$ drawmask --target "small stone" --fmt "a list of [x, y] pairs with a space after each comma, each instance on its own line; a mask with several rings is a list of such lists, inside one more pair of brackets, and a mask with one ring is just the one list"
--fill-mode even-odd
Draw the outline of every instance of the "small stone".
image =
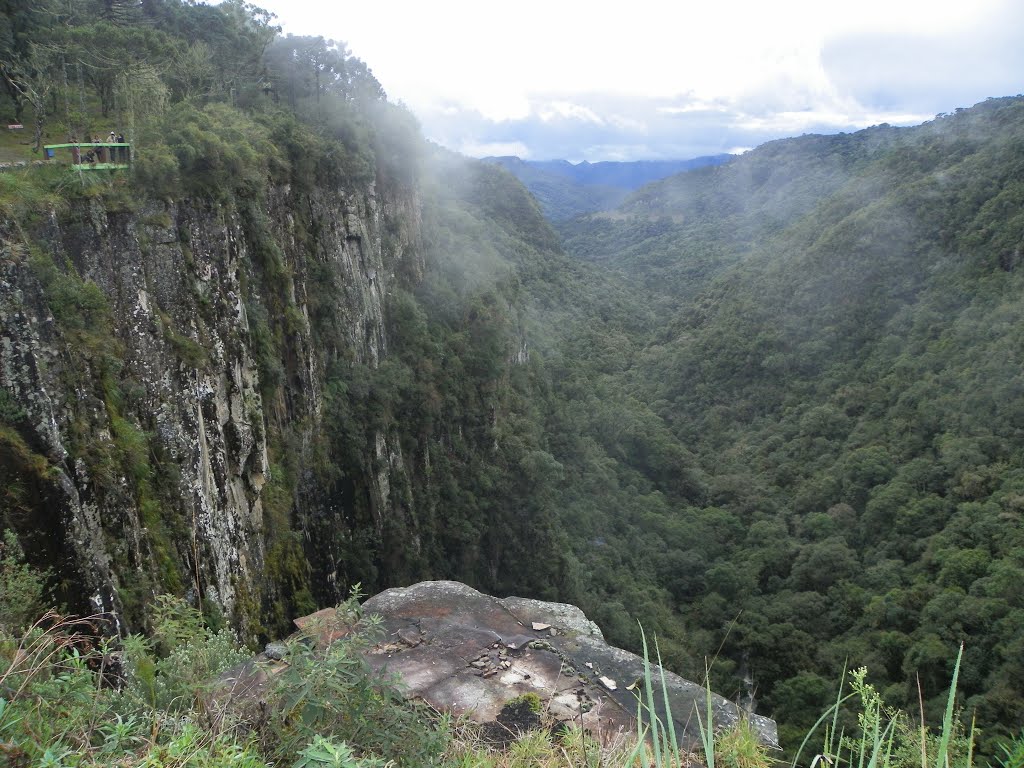
[[558, 632], [556, 628], [552, 627], [549, 630], [550, 635], [553, 636], [557, 636]]
[[607, 677], [602, 676], [597, 679], [610, 691], [613, 691], [617, 689], [617, 685], [615, 681]]
[[422, 640], [420, 633], [417, 629], [410, 627], [404, 627], [398, 630], [397, 635], [402, 642], [411, 647], [419, 645]]
[[552, 626], [549, 624], [538, 622], [532, 622], [532, 629], [535, 631], [543, 631], [548, 629]]
[[593, 670], [593, 663], [591, 662], [586, 662], [585, 665], [587, 668]]
[[487, 662], [483, 660], [476, 660], [471, 662], [471, 666], [477, 668], [484, 668], [487, 666]]
[[268, 659], [275, 660], [282, 660], [287, 654], [288, 650], [286, 645], [282, 643], [273, 642], [268, 644], [265, 646], [264, 653]]

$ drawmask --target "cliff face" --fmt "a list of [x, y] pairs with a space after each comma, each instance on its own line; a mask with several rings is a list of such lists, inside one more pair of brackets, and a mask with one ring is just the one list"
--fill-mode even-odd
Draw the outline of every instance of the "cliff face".
[[[419, 202], [414, 189], [392, 187], [379, 195], [372, 184], [353, 190], [275, 188], [263, 204], [146, 203], [130, 211], [116, 211], [95, 200], [52, 214], [30, 234], [13, 224], [4, 230], [0, 278], [0, 379], [9, 423], [0, 440], [6, 481], [18, 490], [17, 498], [5, 507], [5, 524], [16, 529], [34, 560], [55, 567], [73, 605], [111, 612], [132, 624], [140, 621], [139, 607], [157, 590], [183, 590], [221, 611], [252, 634], [262, 610], [278, 597], [280, 573], [268, 573], [267, 546], [289, 526], [322, 514], [329, 501], [308, 470], [285, 482], [273, 477], [267, 452], [313, 452], [324, 406], [325, 370], [338, 359], [374, 368], [388, 355], [384, 297], [396, 281], [415, 282], [423, 275]], [[377, 432], [370, 441], [361, 479], [377, 517], [392, 515], [391, 487], [406, 481], [401, 447], [391, 435]], [[280, 520], [269, 515], [263, 500], [266, 483], [278, 481]]]

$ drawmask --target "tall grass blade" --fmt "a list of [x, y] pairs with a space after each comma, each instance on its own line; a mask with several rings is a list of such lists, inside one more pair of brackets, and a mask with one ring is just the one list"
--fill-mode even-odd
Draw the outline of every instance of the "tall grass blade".
[[835, 755], [836, 751], [834, 742], [835, 734], [838, 729], [838, 718], [841, 705], [856, 694], [852, 693], [843, 696], [842, 691], [845, 684], [845, 671], [844, 671], [835, 703], [825, 710], [809, 730], [801, 743], [790, 768], [796, 768], [802, 753], [808, 742], [816, 731], [831, 715], [832, 719], [831, 729], [826, 729], [826, 739], [823, 747], [826, 758]]
[[972, 717], [971, 726], [969, 734], [968, 747], [968, 753], [966, 765], [966, 768], [970, 768], [973, 764], [973, 754], [976, 725], [976, 712]]
[[705, 690], [706, 692], [706, 722], [701, 718], [699, 708], [697, 711], [698, 722], [702, 744], [704, 751], [706, 768], [715, 768], [715, 757], [714, 730], [712, 708], [712, 698], [709, 679], [710, 671], [706, 664]]
[[925, 721], [925, 717], [923, 697], [923, 692], [919, 675], [917, 677], [917, 686], [919, 702], [919, 707], [920, 725], [919, 729], [920, 733], [921, 757], [921, 768], [927, 768], [927, 729]]
[[673, 765], [681, 765], [680, 754], [674, 720], [672, 715], [668, 692], [668, 686], [662, 661], [660, 654], [660, 648], [657, 641], [657, 636], [654, 640], [660, 675], [664, 706], [665, 716], [665, 721], [663, 725], [663, 730], [667, 733], [668, 739], [666, 739], [666, 753], [671, 746], [671, 752], [673, 760]]
[[935, 768], [945, 768], [949, 744], [952, 737], [954, 704], [958, 679], [964, 648], [963, 642], [961, 643], [954, 669], [945, 712], [940, 740], [936, 757]]
[[[880, 732], [877, 726], [875, 729], [870, 757], [867, 764], [867, 768], [889, 768], [891, 761], [891, 755], [894, 738], [894, 732], [895, 720], [890, 720], [885, 729]], [[862, 752], [861, 759], [861, 763], [863, 763], [864, 755]], [[884, 745], [884, 757], [881, 756]]]
[[642, 624], [640, 628], [641, 633], [644, 661], [644, 690], [650, 717], [650, 723], [651, 739], [654, 753], [655, 765], [659, 768], [663, 765], [660, 746], [661, 739], [658, 727], [658, 717], [655, 710], [653, 686], [651, 672], [649, 650]]

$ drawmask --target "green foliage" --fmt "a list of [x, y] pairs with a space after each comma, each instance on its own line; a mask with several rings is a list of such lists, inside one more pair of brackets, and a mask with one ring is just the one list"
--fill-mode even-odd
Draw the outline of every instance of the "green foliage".
[[741, 670], [751, 672], [763, 710], [777, 715], [786, 746], [815, 719], [806, 698], [825, 706], [828, 670], [847, 659], [870, 666], [887, 701], [899, 709], [918, 708], [914, 677], [920, 675], [926, 716], [938, 718], [952, 669], [948, 648], [964, 640], [978, 653], [963, 665], [960, 686], [979, 720], [979, 753], [988, 757], [1017, 730], [1020, 667], [1004, 638], [1019, 625], [1018, 601], [1002, 588], [1022, 553], [1017, 501], [1021, 461], [1009, 355], [1021, 310], [1013, 217], [993, 218], [990, 207], [1022, 193], [1010, 169], [1020, 162], [1022, 100], [1001, 98], [905, 132], [883, 127], [845, 136], [809, 137], [773, 143], [720, 167], [685, 174], [644, 189], [613, 215], [560, 224], [569, 251], [613, 273], [638, 321], [632, 327], [622, 320], [555, 346], [562, 357], [546, 361], [554, 382], [551, 430], [562, 435], [551, 452], [573, 482], [560, 499], [586, 589], [578, 600], [616, 643], [640, 647], [631, 624], [614, 617], [623, 610], [656, 621], [664, 652], [679, 671], [700, 676], [691, 659], [722, 651], [712, 677], [717, 691], [741, 690]]
[[46, 210], [63, 208], [65, 202], [62, 196], [55, 190], [50, 178], [35, 172], [23, 172], [9, 171], [0, 174], [0, 213], [6, 219], [17, 222], [26, 222]]
[[171, 732], [151, 747], [148, 752], [141, 756], [140, 768], [220, 768], [227, 766], [242, 768], [269, 768], [270, 764], [259, 752], [257, 745], [228, 733], [212, 732], [196, 723], [186, 721], [172, 725]]
[[163, 594], [156, 597], [151, 608], [150, 617], [152, 624], [152, 635], [164, 654], [202, 637], [204, 633], [204, 622], [201, 612], [181, 599], [171, 595]]
[[[641, 765], [645, 765], [648, 744], [653, 752], [653, 765], [657, 768], [681, 765], [681, 755], [668, 695], [668, 689], [656, 639], [655, 646], [658, 657], [658, 671], [661, 677], [656, 683], [652, 674], [652, 661], [645, 635], [641, 626], [641, 636], [643, 648], [643, 689], [638, 695], [637, 725], [638, 739], [626, 764], [632, 767], [638, 759]], [[706, 768], [715, 768], [714, 737], [714, 728], [711, 718], [711, 691], [707, 689], [707, 717], [700, 725]], [[662, 693], [662, 698], [660, 712], [656, 702], [656, 693]]]
[[[954, 665], [943, 723], [938, 733], [931, 733], [924, 722], [913, 723], [907, 712], [886, 704], [874, 685], [866, 681], [867, 669], [862, 667], [851, 672], [850, 683], [851, 693], [844, 696], [842, 684], [835, 704], [823, 713], [805, 738], [793, 761], [793, 766], [797, 765], [803, 750], [819, 726], [827, 722], [822, 750], [813, 762], [841, 766], [868, 766], [872, 768], [941, 768], [952, 765], [969, 768], [973, 765], [975, 732], [965, 733], [961, 724], [954, 720], [954, 703], [963, 654], [962, 646]], [[855, 704], [855, 720], [844, 725], [845, 703], [852, 700]]]
[[[357, 654], [371, 642], [359, 633], [338, 641], [319, 663], [302, 643], [289, 656], [300, 668], [275, 678], [266, 716], [260, 724], [225, 711], [213, 718], [209, 698], [218, 687], [217, 675], [252, 658], [224, 631], [214, 632], [203, 626], [197, 611], [176, 598], [160, 597], [154, 629], [156, 645], [138, 636], [127, 637], [119, 653], [124, 660], [125, 687], [118, 691], [100, 679], [114, 649], [107, 641], [95, 650], [81, 632], [89, 627], [51, 615], [17, 642], [5, 634], [0, 639], [0, 735], [9, 758], [34, 765], [102, 766], [122, 763], [154, 768], [170, 766], [262, 768], [269, 765], [341, 765], [359, 767], [439, 764], [447, 743], [446, 731], [434, 729], [430, 716], [405, 704], [388, 683], [370, 672]], [[339, 621], [355, 620], [355, 603], [339, 607]]]
[[202, 696], [209, 691], [219, 673], [246, 661], [251, 656], [245, 649], [239, 647], [231, 632], [223, 628], [215, 632], [205, 626], [201, 612], [180, 599], [169, 595], [159, 595], [152, 605], [152, 642], [137, 635], [125, 640], [125, 653], [131, 676], [131, 695], [147, 706], [174, 713], [189, 711], [201, 705]]
[[[272, 171], [276, 171], [282, 162], [277, 146], [271, 141], [264, 127], [228, 106], [214, 103], [200, 109], [180, 104], [158, 124], [150, 127], [152, 149], [138, 172], [137, 181], [152, 184], [150, 191], [157, 196], [182, 195], [223, 202], [232, 194], [251, 198], [264, 192]], [[171, 155], [177, 161], [177, 170], [170, 164]]]
[[45, 583], [49, 575], [34, 568], [26, 562], [24, 552], [14, 532], [5, 528], [0, 546], [0, 632], [11, 635], [22, 632], [41, 613], [45, 597]]
[[[379, 632], [372, 621], [360, 622], [360, 631], [319, 650], [302, 641], [289, 643], [288, 666], [275, 677], [270, 704], [279, 714], [271, 724], [267, 739], [274, 744], [273, 751], [281, 759], [305, 749], [313, 754], [332, 754], [324, 741], [314, 750], [314, 741], [318, 735], [330, 735], [339, 759], [350, 759], [351, 748], [366, 756], [382, 755], [408, 766], [428, 765], [438, 759], [445, 745], [442, 733], [432, 729], [423, 713], [404, 702], [389, 682], [372, 672], [360, 654]], [[338, 608], [338, 621], [347, 625], [358, 620], [358, 603], [352, 599]]]
[[716, 734], [715, 752], [719, 765], [725, 768], [768, 768], [775, 762], [767, 746], [759, 740], [757, 733], [746, 718], [741, 718], [734, 727]]
[[0, 422], [10, 425], [15, 425], [26, 417], [26, 412], [17, 402], [11, 394], [6, 390], [0, 390]]
[[[124, 127], [133, 137], [133, 171], [120, 186], [51, 168], [0, 174], [0, 202], [11, 264], [28, 263], [65, 343], [58, 357], [71, 467], [82, 460], [95, 500], [134, 498], [155, 563], [118, 562], [128, 618], [138, 626], [155, 583], [184, 592], [184, 531], [149, 403], [129, 376], [105, 290], [62, 256], [96, 221], [149, 196], [190, 203], [243, 230], [238, 267], [265, 412], [250, 419], [267, 439], [273, 467], [264, 490], [268, 589], [238, 584], [240, 602], [278, 625], [361, 579], [372, 588], [428, 577], [461, 578], [485, 589], [578, 602], [616, 644], [640, 648], [636, 616], [657, 633], [665, 663], [693, 678], [705, 673], [694, 660], [722, 651], [712, 684], [731, 694], [750, 673], [765, 711], [778, 713], [784, 735], [798, 734], [832, 693], [827, 675], [845, 660], [873, 669], [879, 694], [896, 709], [913, 705], [920, 674], [928, 716], [942, 711], [951, 667], [947, 649], [965, 639], [979, 652], [963, 664], [960, 684], [981, 726], [981, 752], [989, 756], [1018, 732], [1023, 688], [1024, 466], [1018, 330], [1024, 320], [1022, 293], [1024, 101], [999, 98], [910, 130], [883, 126], [850, 134], [773, 142], [719, 167], [702, 169], [647, 186], [614, 212], [559, 224], [568, 257], [533, 199], [506, 173], [425, 148], [410, 113], [388, 103], [369, 69], [336, 40], [278, 36], [266, 13], [248, 3], [118, 2], [96, 4], [15, 3], [0, 23], [0, 48], [10, 105], [63, 134]], [[14, 521], [52, 517], [53, 468], [18, 402], [0, 399], [3, 514]], [[354, 264], [377, 239], [394, 274], [383, 288], [341, 266], [324, 208], [339, 189], [357, 210], [374, 182], [380, 231], [361, 233], [343, 246]], [[206, 367], [208, 354], [167, 324], [163, 338], [187, 366]], [[54, 209], [67, 240], [51, 255], [41, 247]], [[321, 405], [306, 383], [323, 375], [323, 424], [310, 423]], [[151, 658], [150, 701], [157, 691], [163, 648]], [[225, 657], [226, 639], [198, 638]], [[105, 535], [122, 542], [116, 523], [104, 517]], [[165, 697], [184, 702], [195, 680]], [[313, 347], [324, 366], [305, 371]]]
[[528, 692], [511, 700], [505, 704], [506, 707], [517, 707], [525, 705], [530, 711], [536, 714], [541, 714], [543, 710], [543, 705], [541, 699], [536, 693]]
[[378, 768], [386, 765], [384, 761], [373, 757], [357, 757], [349, 746], [343, 742], [335, 742], [317, 734], [306, 748], [299, 752], [299, 760], [295, 762], [293, 768], [316, 768], [320, 766], [327, 768]]
[[999, 752], [996, 756], [995, 763], [1000, 768], [1018, 768], [1024, 764], [1024, 731], [1017, 738], [1008, 743], [1001, 744], [999, 748]]
[[68, 331], [80, 334], [80, 338], [90, 340], [108, 337], [110, 321], [109, 303], [103, 292], [93, 281], [80, 279], [71, 265], [65, 265], [65, 270], [61, 270], [51, 257], [34, 248], [30, 254], [29, 264], [44, 290], [48, 307], [58, 323]]
[[184, 364], [194, 368], [201, 369], [209, 366], [209, 352], [201, 345], [189, 338], [173, 330], [169, 323], [164, 323], [164, 337], [175, 351]]

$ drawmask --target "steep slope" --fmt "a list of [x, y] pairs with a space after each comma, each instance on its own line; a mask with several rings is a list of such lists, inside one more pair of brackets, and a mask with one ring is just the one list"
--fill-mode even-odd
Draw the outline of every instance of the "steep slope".
[[[543, 461], [542, 440], [530, 415], [531, 367], [514, 288], [516, 260], [552, 258], [554, 237], [522, 188], [482, 166], [445, 161], [450, 171], [424, 199], [416, 186], [354, 181], [334, 189], [292, 181], [268, 187], [262, 203], [147, 202], [120, 212], [101, 201], [77, 201], [36, 230], [7, 232], [4, 289], [5, 467], [11, 484], [26, 489], [4, 513], [39, 560], [60, 563], [67, 584], [85, 586], [96, 609], [124, 608], [133, 626], [142, 620], [139, 610], [153, 590], [188, 588], [248, 626], [261, 617], [287, 621], [293, 601], [331, 602], [358, 580], [369, 590], [426, 575], [458, 575], [494, 589], [539, 592], [548, 581], [536, 565], [527, 568], [519, 547], [557, 563], [556, 538], [543, 536], [542, 475], [513, 477], [525, 460]], [[513, 211], [473, 209], [459, 197], [459, 187], [474, 200], [521, 201]], [[447, 267], [451, 280], [437, 277], [443, 258], [455, 265], [475, 263], [478, 273]], [[45, 509], [52, 523], [39, 525]]]
[[[407, 112], [390, 104], [365, 65], [323, 38], [280, 37], [258, 8], [192, 5], [167, 0], [127, 10], [114, 18], [73, 9], [61, 30], [38, 24], [31, 33], [55, 55], [17, 73], [22, 79], [60, 74], [60, 52], [96, 58], [97, 83], [129, 90], [80, 94], [61, 84], [52, 97], [66, 106], [95, 95], [131, 128], [132, 174], [115, 177], [56, 165], [0, 175], [0, 317], [0, 455], [2, 527], [16, 531], [33, 565], [51, 569], [54, 597], [73, 610], [108, 612], [118, 632], [146, 627], [148, 603], [160, 592], [184, 593], [216, 623], [227, 619], [247, 641], [282, 630], [294, 616], [339, 600], [358, 582], [366, 591], [434, 576], [463, 578], [493, 592], [555, 593], [562, 554], [545, 490], [553, 478], [537, 411], [537, 373], [530, 354], [517, 271], [565, 262], [554, 235], [525, 189], [500, 170], [433, 154]], [[215, 63], [230, 83], [154, 66], [188, 50]], [[131, 59], [145, 62], [119, 81], [121, 58], [102, 55], [116, 34], [132, 41]], [[52, 131], [81, 135], [90, 114], [70, 109]], [[149, 101], [138, 103], [135, 78], [143, 78]], [[60, 119], [39, 108], [36, 120]]]
[[[653, 567], [644, 581], [669, 589], [670, 599], [708, 654], [717, 649], [757, 682], [762, 704], [786, 725], [782, 736], [792, 738], [827, 705], [829, 683], [843, 663], [868, 665], [890, 703], [913, 708], [916, 675], [938, 708], [959, 641], [967, 645], [963, 691], [986, 732], [982, 749], [1019, 728], [1024, 715], [1017, 682], [1022, 672], [1015, 641], [1024, 606], [1012, 584], [1020, 577], [1024, 538], [1018, 506], [1024, 457], [1019, 406], [1020, 251], [1024, 245], [1024, 100], [996, 99], [908, 130], [881, 127], [841, 137], [805, 137], [766, 145], [724, 166], [675, 177], [645, 189], [614, 213], [565, 224], [568, 245], [581, 258], [596, 259], [644, 290], [670, 318], [652, 331], [658, 339], [615, 379], [615, 388], [650, 405], [658, 418], [699, 459], [706, 496], [690, 511], [683, 505], [648, 520], [644, 528], [661, 530], [662, 543], [638, 530], [604, 537], [616, 550], [643, 546]], [[598, 571], [610, 561], [595, 550], [582, 556]], [[609, 519], [602, 530], [622, 531]]]

